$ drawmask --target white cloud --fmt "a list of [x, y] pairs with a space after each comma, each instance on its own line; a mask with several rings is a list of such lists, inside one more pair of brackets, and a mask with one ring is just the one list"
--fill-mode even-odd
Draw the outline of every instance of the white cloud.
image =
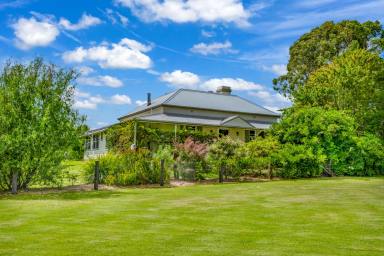
[[251, 16], [251, 12], [245, 9], [241, 0], [222, 0], [218, 1], [214, 0], [166, 0], [162, 1], [158, 0], [115, 0], [119, 3], [124, 6], [129, 8], [135, 16], [146, 22], [163, 21], [171, 21], [177, 23], [196, 22], [200, 21], [210, 23], [233, 23], [240, 27], [249, 26], [248, 20]]
[[92, 67], [84, 66], [80, 66], [79, 68], [78, 66], [78, 70], [82, 75], [86, 76], [94, 72], [94, 69], [90, 68]]
[[216, 91], [217, 87], [222, 86], [229, 86], [234, 90], [240, 90], [238, 91], [245, 90], [259, 90], [263, 89], [263, 86], [259, 84], [244, 80], [240, 78], [215, 78], [205, 81], [200, 87], [203, 89], [214, 91]]
[[208, 38], [214, 37], [216, 34], [214, 31], [210, 31], [202, 30], [201, 33], [202, 36]]
[[60, 24], [64, 29], [68, 30], [73, 31], [84, 29], [100, 24], [101, 24], [102, 21], [98, 18], [91, 15], [89, 15], [85, 13], [84, 12], [82, 16], [78, 22], [74, 24], [72, 23], [68, 20], [64, 18], [61, 18], [59, 22], [59, 26]]
[[196, 86], [200, 81], [199, 77], [196, 74], [179, 70], [176, 70], [170, 73], [168, 72], [163, 73], [160, 77], [160, 80], [165, 82], [176, 87], [191, 88], [195, 88]]
[[140, 69], [147, 69], [151, 67], [152, 63], [151, 59], [143, 53], [150, 51], [152, 48], [152, 46], [142, 44], [139, 42], [127, 38], [123, 38], [119, 43], [102, 43], [97, 46], [91, 47], [87, 49], [79, 47], [72, 51], [68, 51], [63, 53], [62, 57], [64, 61], [69, 62], [75, 62], [79, 63], [83, 62], [87, 60], [96, 62], [103, 68], [110, 68], [131, 69], [135, 68]]
[[251, 96], [256, 98], [263, 103], [265, 107], [273, 111], [276, 111], [282, 108], [287, 107], [291, 105], [291, 101], [287, 98], [278, 93], [274, 92], [271, 92], [265, 89], [262, 90], [249, 92], [248, 94]]
[[102, 11], [109, 21], [113, 24], [120, 24], [125, 27], [126, 26], [128, 25], [129, 21], [129, 19], [125, 16], [118, 12], [108, 8], [104, 11], [106, 12]]
[[141, 106], [147, 103], [147, 101], [140, 100], [136, 100], [135, 102], [137, 106]]
[[98, 104], [107, 104], [120, 105], [131, 104], [131, 100], [129, 96], [128, 95], [124, 95], [116, 94], [106, 99], [99, 95], [90, 95], [92, 94], [86, 92], [80, 91], [76, 89], [75, 92], [75, 101], [73, 107], [77, 109], [97, 109]]
[[98, 76], [88, 77], [86, 76], [78, 78], [78, 81], [80, 84], [94, 86], [105, 86], [115, 88], [121, 87], [123, 86], [123, 82], [117, 78], [112, 76], [106, 75], [102, 76]]
[[236, 53], [237, 51], [233, 49], [232, 50], [232, 46], [231, 42], [227, 41], [223, 43], [215, 42], [210, 44], [200, 43], [193, 46], [190, 50], [191, 52], [198, 53], [202, 55], [208, 55], [212, 54], [213, 55], [217, 55], [221, 53]]
[[111, 97], [111, 103], [113, 104], [122, 105], [127, 104], [131, 104], [131, 100], [129, 96], [125, 95], [116, 94]]
[[282, 64], [274, 64], [270, 66], [264, 66], [262, 67], [264, 71], [265, 70], [271, 72], [279, 76], [284, 75], [287, 73], [287, 69], [286, 65]]
[[82, 99], [84, 100], [75, 100], [75, 102], [73, 106], [74, 108], [79, 109], [95, 109], [97, 108], [97, 104], [86, 99]]
[[33, 47], [40, 46], [46, 46], [53, 42], [60, 33], [56, 26], [48, 21], [37, 21], [33, 16], [29, 19], [23, 18], [18, 19], [11, 27], [14, 29], [14, 33], [16, 37], [16, 46], [22, 49], [29, 49]]

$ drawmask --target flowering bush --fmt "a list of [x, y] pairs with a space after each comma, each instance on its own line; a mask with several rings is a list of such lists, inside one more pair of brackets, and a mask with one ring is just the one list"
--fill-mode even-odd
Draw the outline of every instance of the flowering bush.
[[182, 172], [181, 173], [182, 177], [188, 179], [204, 179], [203, 174], [209, 172], [209, 168], [206, 162], [206, 158], [208, 151], [208, 144], [199, 142], [200, 141], [195, 141], [190, 137], [185, 140], [185, 143], [176, 143], [175, 148], [178, 162]]

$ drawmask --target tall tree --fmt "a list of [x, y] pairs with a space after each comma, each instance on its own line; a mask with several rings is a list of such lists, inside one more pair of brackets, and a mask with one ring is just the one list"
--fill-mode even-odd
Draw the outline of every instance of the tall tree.
[[64, 157], [73, 140], [77, 138], [76, 130], [81, 121], [77, 112], [72, 109], [74, 89], [73, 83], [78, 74], [72, 70], [68, 71], [45, 63], [39, 58], [26, 65], [18, 63], [7, 63], [0, 74], [0, 188], [10, 189], [12, 175], [18, 173], [18, 188], [25, 188], [32, 182], [36, 181], [43, 182], [48, 182], [53, 180], [58, 172], [58, 166]]
[[358, 125], [358, 129], [361, 133], [366, 132], [372, 133], [384, 138], [384, 60], [375, 54], [362, 49], [348, 50], [345, 54], [335, 58], [333, 62], [320, 68], [311, 74], [305, 86], [298, 89], [295, 95], [295, 105], [299, 107], [303, 106], [322, 107], [326, 109], [331, 109], [342, 110], [355, 118]]
[[329, 21], [305, 34], [291, 46], [289, 51], [290, 57], [287, 67], [287, 74], [281, 76], [273, 80], [274, 88], [281, 93], [288, 96], [294, 97], [294, 92], [300, 87], [304, 85], [311, 73], [326, 64], [332, 62], [334, 58], [342, 54], [352, 45], [356, 48], [366, 49], [370, 51], [378, 52], [382, 52], [384, 47], [384, 31], [379, 21], [374, 22], [370, 21], [363, 23], [355, 21], [346, 20], [338, 23]]

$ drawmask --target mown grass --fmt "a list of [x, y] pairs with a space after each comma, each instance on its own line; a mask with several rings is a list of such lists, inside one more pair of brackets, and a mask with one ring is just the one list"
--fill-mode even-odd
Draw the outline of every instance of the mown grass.
[[330, 179], [316, 179], [216, 185], [198, 185], [187, 187], [156, 189], [121, 189], [113, 191], [70, 192], [39, 194], [0, 195], [0, 255], [372, 255], [384, 255], [384, 178], [332, 178]]

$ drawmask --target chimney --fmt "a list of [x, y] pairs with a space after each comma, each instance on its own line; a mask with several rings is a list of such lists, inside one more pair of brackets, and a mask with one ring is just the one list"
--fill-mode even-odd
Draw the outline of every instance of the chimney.
[[216, 93], [227, 95], [230, 95], [232, 91], [231, 88], [232, 87], [226, 86], [220, 86], [218, 87], [217, 88]]
[[150, 106], [151, 104], [151, 93], [147, 93], [147, 106]]

